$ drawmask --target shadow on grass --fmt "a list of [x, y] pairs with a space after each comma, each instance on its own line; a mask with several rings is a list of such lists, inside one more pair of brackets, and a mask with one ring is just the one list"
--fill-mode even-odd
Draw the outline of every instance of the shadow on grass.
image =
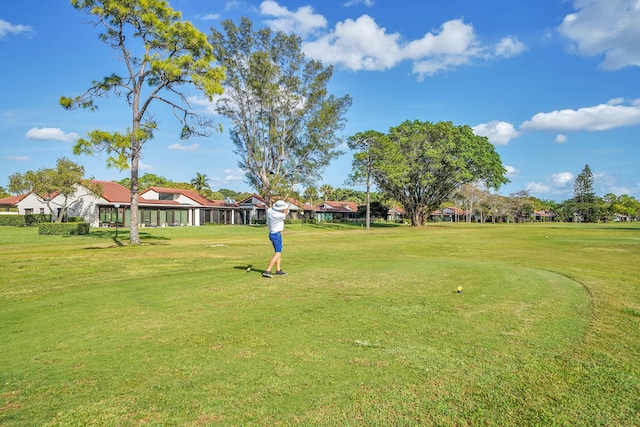
[[261, 269], [254, 269], [252, 264], [248, 264], [246, 265], [241, 265], [235, 266], [232, 268], [239, 270], [245, 271], [247, 273], [256, 273], [260, 274], [260, 275], [266, 271], [267, 270]]
[[[329, 223], [331, 222], [322, 222], [315, 224], [306, 224], [301, 228], [318, 229], [331, 229], [335, 230], [354, 229], [361, 229], [365, 228], [365, 224], [361, 222]], [[390, 223], [376, 222], [371, 224], [370, 228], [393, 228], [406, 226], [402, 224]]]
[[[88, 247], [84, 249], [110, 249], [110, 248], [126, 246], [130, 236], [128, 232], [121, 232], [116, 235], [113, 231], [95, 230], [97, 231], [91, 231], [90, 235], [101, 239], [112, 240], [114, 244], [107, 247]], [[146, 245], [161, 245], [166, 243], [163, 243], [172, 239], [165, 237], [153, 235], [149, 233], [141, 232], [139, 233], [141, 244]]]

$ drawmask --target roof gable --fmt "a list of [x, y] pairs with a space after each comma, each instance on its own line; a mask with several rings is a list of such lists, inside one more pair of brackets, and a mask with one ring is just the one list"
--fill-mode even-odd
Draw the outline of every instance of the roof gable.
[[114, 181], [109, 181], [91, 180], [92, 183], [100, 185], [102, 189], [102, 198], [111, 203], [123, 203], [128, 204], [131, 200], [131, 193], [129, 189]]
[[151, 187], [140, 194], [143, 195], [150, 192], [154, 192], [158, 194], [165, 194], [180, 195], [185, 197], [201, 205], [209, 205], [210, 200], [203, 196], [198, 193], [197, 191], [188, 189], [167, 188], [161, 187]]
[[31, 193], [24, 193], [24, 194], [6, 197], [7, 198], [1, 198], [0, 201], [0, 205], [7, 206], [14, 206], [16, 205]]
[[318, 210], [323, 210], [335, 212], [350, 213], [357, 213], [358, 209], [358, 204], [354, 202], [325, 201], [317, 206]]
[[266, 201], [261, 196], [254, 194], [245, 199], [238, 203], [239, 206], [250, 207], [256, 207], [265, 208], [266, 206]]

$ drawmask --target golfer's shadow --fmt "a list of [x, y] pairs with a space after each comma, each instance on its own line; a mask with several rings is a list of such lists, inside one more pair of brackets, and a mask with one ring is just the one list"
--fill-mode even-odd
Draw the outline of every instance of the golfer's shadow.
[[243, 270], [247, 272], [248, 273], [256, 272], [261, 274], [265, 272], [267, 270], [261, 269], [254, 269], [252, 264], [248, 264], [246, 265], [234, 266], [234, 269]]

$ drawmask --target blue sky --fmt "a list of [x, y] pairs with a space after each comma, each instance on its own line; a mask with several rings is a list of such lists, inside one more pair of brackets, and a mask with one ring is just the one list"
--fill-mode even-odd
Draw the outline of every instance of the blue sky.
[[[511, 182], [499, 190], [504, 195], [525, 189], [538, 198], [562, 201], [572, 197], [574, 179], [588, 163], [594, 175], [596, 194], [628, 194], [640, 199], [640, 2], [636, 0], [543, 0], [535, 1], [422, 0], [266, 0], [171, 0], [169, 5], [206, 34], [222, 20], [248, 16], [258, 28], [266, 26], [298, 34], [303, 40], [306, 55], [336, 66], [330, 89], [337, 97], [348, 93], [353, 99], [343, 137], [371, 129], [384, 132], [406, 120], [448, 121], [473, 127], [477, 134], [487, 136], [501, 156]], [[80, 96], [93, 82], [121, 69], [111, 50], [97, 39], [99, 31], [88, 23], [91, 17], [74, 9], [68, 1], [35, 0], [28, 2], [3, 2], [0, 6], [0, 52], [3, 64], [0, 85], [0, 185], [6, 187], [11, 173], [53, 167], [57, 158], [66, 157], [84, 166], [87, 176], [111, 181], [128, 177], [130, 172], [107, 169], [105, 159], [72, 155], [73, 142], [93, 129], [123, 131], [130, 126], [130, 112], [122, 99], [100, 100], [98, 112], [63, 110], [58, 103], [59, 96]], [[175, 181], [189, 181], [199, 173], [206, 174], [213, 189], [224, 187], [238, 191], [253, 191], [245, 183], [226, 131], [207, 138], [179, 141], [179, 125], [166, 110], [156, 109], [160, 129], [144, 150], [141, 173], [153, 173]], [[343, 188], [351, 169], [352, 153], [348, 152], [328, 167], [319, 183]], [[193, 104], [206, 113], [215, 110], [193, 92]], [[222, 117], [213, 118], [229, 130]]]

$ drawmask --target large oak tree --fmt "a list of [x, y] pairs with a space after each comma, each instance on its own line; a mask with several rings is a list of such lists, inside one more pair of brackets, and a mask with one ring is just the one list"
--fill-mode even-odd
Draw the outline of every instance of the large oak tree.
[[74, 154], [104, 152], [109, 155], [107, 165], [131, 170], [131, 220], [130, 243], [140, 244], [138, 225], [138, 183], [139, 163], [144, 144], [152, 139], [157, 124], [151, 112], [152, 104], [161, 103], [170, 107], [182, 126], [181, 139], [194, 135], [208, 135], [212, 124], [210, 120], [194, 112], [189, 105], [187, 85], [201, 90], [211, 101], [214, 95], [222, 93], [221, 81], [225, 75], [221, 68], [213, 66], [215, 59], [212, 46], [208, 42], [206, 36], [186, 21], [163, 0], [72, 0], [72, 6], [96, 18], [95, 26], [104, 30], [98, 37], [117, 54], [122, 69], [94, 83], [83, 95], [72, 98], [61, 97], [60, 104], [67, 109], [85, 108], [93, 110], [97, 108], [95, 101], [111, 94], [124, 99], [132, 113], [130, 127], [123, 132], [110, 132], [102, 130], [95, 130], [88, 133], [88, 138], [79, 140], [74, 149]]
[[402, 122], [399, 126], [390, 128], [387, 138], [380, 138], [377, 149], [381, 153], [375, 165], [373, 176], [378, 188], [401, 203], [409, 216], [414, 227], [424, 225], [429, 213], [435, 210], [457, 189], [463, 184], [471, 182], [481, 182], [488, 188], [498, 188], [508, 181], [505, 176], [506, 170], [493, 146], [486, 137], [475, 135], [469, 126], [456, 126], [449, 122], [432, 123], [415, 120]]

